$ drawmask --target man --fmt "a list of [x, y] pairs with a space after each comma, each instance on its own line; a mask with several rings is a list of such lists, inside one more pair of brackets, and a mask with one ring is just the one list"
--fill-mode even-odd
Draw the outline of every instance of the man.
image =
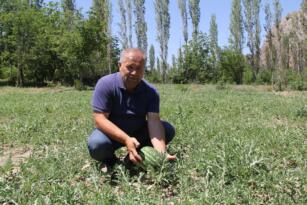
[[[117, 158], [114, 153], [116, 149], [126, 145], [130, 161], [135, 164], [139, 163], [142, 159], [136, 149], [145, 146], [152, 146], [160, 152], [166, 152], [166, 144], [170, 142], [176, 133], [173, 126], [166, 122], [161, 122], [159, 115], [159, 95], [155, 88], [143, 80], [145, 63], [146, 59], [144, 52], [137, 48], [130, 48], [122, 51], [119, 63], [119, 72], [102, 77], [97, 83], [94, 92], [92, 102], [94, 120], [96, 128], [90, 136], [88, 140], [88, 146], [91, 157], [106, 164], [111, 166], [115, 164]], [[174, 160], [175, 156], [167, 154], [168, 160]]]

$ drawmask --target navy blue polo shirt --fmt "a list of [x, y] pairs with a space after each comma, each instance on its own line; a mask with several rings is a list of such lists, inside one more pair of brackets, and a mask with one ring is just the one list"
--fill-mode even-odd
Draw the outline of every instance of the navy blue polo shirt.
[[92, 100], [92, 106], [94, 112], [104, 112], [109, 113], [109, 120], [111, 121], [120, 128], [128, 134], [132, 135], [146, 124], [146, 116], [148, 112], [159, 113], [159, 105], [160, 101], [158, 92], [154, 87], [144, 80], [142, 79], [138, 86], [134, 90], [133, 92], [128, 92], [125, 87], [120, 73], [118, 72], [113, 74], [107, 75], [100, 78], [95, 87]]

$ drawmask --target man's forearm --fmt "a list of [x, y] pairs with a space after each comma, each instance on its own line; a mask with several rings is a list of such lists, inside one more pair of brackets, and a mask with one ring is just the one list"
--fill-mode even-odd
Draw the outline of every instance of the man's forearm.
[[125, 145], [127, 140], [129, 137], [126, 133], [116, 126], [116, 125], [106, 118], [102, 117], [97, 117], [96, 116], [95, 121], [96, 128], [100, 129], [101, 131], [107, 135], [112, 139], [121, 143]]
[[148, 121], [148, 125], [149, 133], [153, 147], [159, 151], [164, 152], [166, 151], [165, 134], [165, 132], [162, 124], [160, 120], [158, 119], [154, 119], [156, 120], [150, 120]]

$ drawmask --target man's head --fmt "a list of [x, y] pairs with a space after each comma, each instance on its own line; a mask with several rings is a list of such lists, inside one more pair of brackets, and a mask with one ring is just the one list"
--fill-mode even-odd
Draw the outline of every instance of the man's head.
[[137, 48], [129, 48], [122, 51], [120, 56], [119, 67], [119, 71], [123, 79], [124, 84], [127, 90], [133, 90], [140, 82], [144, 75], [144, 69], [146, 58], [145, 53], [141, 50]]

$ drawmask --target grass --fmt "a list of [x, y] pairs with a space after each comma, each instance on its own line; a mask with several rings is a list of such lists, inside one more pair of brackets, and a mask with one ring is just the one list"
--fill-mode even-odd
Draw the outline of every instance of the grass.
[[121, 166], [116, 166], [117, 179], [113, 181], [110, 175], [100, 172], [95, 162], [90, 159], [86, 145], [86, 140], [93, 127], [90, 103], [92, 91], [77, 91], [65, 88], [50, 89], [46, 88], [36, 89], [0, 88], [0, 157], [3, 153], [2, 147], [20, 148], [27, 147], [32, 149], [32, 156], [20, 165], [18, 172], [13, 172], [13, 166], [11, 162], [0, 168], [0, 204], [114, 204], [272, 204], [307, 204], [307, 172], [306, 168], [307, 158], [307, 92], [295, 92], [285, 95], [268, 91], [264, 88], [227, 86], [221, 90], [212, 85], [205, 86], [197, 85], [157, 85], [161, 98], [161, 117], [175, 125], [177, 134], [170, 147], [170, 152], [177, 154], [178, 162], [168, 165], [159, 173], [150, 172], [131, 175]]

